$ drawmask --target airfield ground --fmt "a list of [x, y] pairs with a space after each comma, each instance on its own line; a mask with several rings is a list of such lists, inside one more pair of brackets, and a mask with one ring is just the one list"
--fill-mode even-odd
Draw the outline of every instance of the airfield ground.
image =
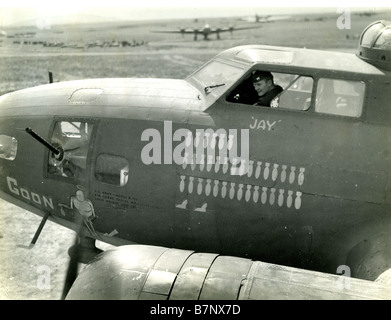
[[[292, 16], [290, 20], [264, 24], [257, 29], [234, 32], [232, 36], [228, 33], [221, 34], [221, 40], [215, 40], [215, 35], [211, 36], [209, 41], [194, 41], [192, 36], [171, 35], [152, 33], [151, 30], [158, 30], [201, 27], [207, 21], [212, 27], [239, 26], [251, 25], [235, 18], [213, 19], [206, 21], [181, 20], [175, 21], [114, 23], [77, 26], [53, 26], [49, 29], [37, 29], [37, 27], [23, 27], [6, 29], [7, 37], [0, 38], [0, 95], [16, 90], [48, 83], [48, 70], [54, 73], [54, 81], [63, 81], [87, 78], [113, 77], [184, 78], [219, 52], [230, 47], [247, 44], [277, 45], [318, 49], [354, 51], [357, 47], [360, 33], [369, 23], [381, 19], [390, 19], [391, 11], [381, 14], [351, 14], [351, 29], [338, 29], [336, 25], [338, 14], [318, 14], [307, 16], [300, 15]], [[0, 199], [0, 299], [60, 299], [69, 259], [67, 251], [74, 241], [74, 232], [48, 221], [33, 249], [27, 248], [40, 222], [40, 218]], [[119, 47], [115, 46], [85, 48], [85, 45], [97, 41], [115, 43], [121, 41], [139, 44], [134, 46]], [[41, 44], [23, 44], [33, 40], [49, 43], [62, 43], [65, 45], [48, 47]], [[30, 32], [34, 33], [33, 39], [25, 36]], [[47, 275], [49, 270], [49, 283], [45, 283]]]

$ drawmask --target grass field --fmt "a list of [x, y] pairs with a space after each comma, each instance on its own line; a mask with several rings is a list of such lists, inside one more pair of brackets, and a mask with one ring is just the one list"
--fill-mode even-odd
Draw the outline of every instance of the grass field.
[[[0, 199], [1, 216], [0, 223], [0, 300], [9, 299], [60, 299], [65, 279], [65, 267], [68, 263], [69, 258], [66, 250], [73, 244], [74, 238], [74, 233], [49, 221], [46, 224], [41, 235], [33, 249], [28, 249], [29, 244], [39, 224], [41, 219], [37, 216], [30, 213]], [[39, 286], [39, 277], [44, 274], [44, 268], [50, 269], [50, 277], [48, 280], [48, 286]]]
[[48, 70], [54, 73], [54, 81], [64, 81], [91, 78], [141, 77], [152, 78], [184, 78], [214, 55], [212, 54], [189, 54], [176, 56], [175, 54], [154, 54], [146, 52], [138, 54], [92, 55], [76, 55], [70, 54], [66, 55], [46, 56], [34, 56], [2, 57], [0, 65], [0, 94], [37, 85], [48, 83]]
[[[339, 14], [315, 14], [310, 16], [294, 15], [290, 19], [271, 23], [259, 24], [240, 22], [236, 19], [220, 18], [206, 21], [213, 27], [240, 26], [256, 26], [256, 29], [235, 31], [231, 36], [229, 32], [221, 34], [221, 40], [215, 40], [215, 35], [211, 35], [209, 41], [193, 41], [193, 36], [189, 35], [153, 33], [154, 30], [175, 30], [180, 27], [201, 28], [204, 22], [196, 22], [188, 20], [128, 23], [122, 22], [105, 24], [61, 26], [54, 26], [49, 30], [40, 30], [35, 27], [23, 27], [6, 30], [9, 37], [0, 42], [0, 95], [11, 91], [48, 83], [48, 71], [54, 72], [54, 81], [63, 81], [87, 78], [114, 77], [136, 77], [183, 78], [221, 51], [238, 45], [259, 44], [323, 49], [352, 50], [357, 49], [360, 32], [371, 22], [381, 19], [391, 19], [391, 9], [380, 14], [366, 15], [353, 14], [351, 20], [351, 29], [338, 29], [336, 23]], [[85, 45], [95, 41], [125, 41], [143, 44], [133, 47], [99, 47], [78, 49], [67, 46], [69, 44]], [[23, 42], [29, 40], [63, 43], [65, 47], [44, 47], [40, 45], [29, 45], [15, 44], [16, 41]], [[17, 35], [35, 32], [34, 38], [24, 38]]]

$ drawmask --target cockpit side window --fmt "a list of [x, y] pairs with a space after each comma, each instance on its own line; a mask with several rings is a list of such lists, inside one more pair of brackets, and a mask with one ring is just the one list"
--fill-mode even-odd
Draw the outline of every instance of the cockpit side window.
[[299, 110], [304, 111], [308, 110], [310, 106], [314, 80], [312, 78], [307, 76], [296, 75], [276, 74], [275, 77], [284, 89], [284, 91], [273, 99], [271, 103], [271, 107], [276, 107], [284, 109]]
[[360, 117], [362, 113], [365, 89], [365, 83], [361, 81], [355, 81], [335, 79], [329, 79], [321, 78], [318, 82], [316, 95], [315, 112], [352, 117]]
[[82, 179], [85, 177], [87, 165], [87, 157], [89, 148], [89, 144], [91, 137], [93, 128], [93, 124], [88, 122], [72, 121], [59, 121], [55, 123], [51, 138], [51, 142], [53, 146], [60, 150], [59, 156], [52, 153], [49, 154], [48, 163], [48, 173], [49, 175], [75, 179]]
[[304, 111], [309, 109], [310, 106], [314, 80], [311, 77], [297, 74], [280, 73], [261, 70], [256, 70], [247, 76], [233, 91], [227, 99], [228, 102], [256, 105], [256, 106], [278, 108], [294, 110], [300, 110]]

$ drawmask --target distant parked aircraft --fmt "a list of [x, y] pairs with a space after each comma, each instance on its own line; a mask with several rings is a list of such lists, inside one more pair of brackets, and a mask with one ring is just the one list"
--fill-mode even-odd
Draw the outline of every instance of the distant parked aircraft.
[[240, 18], [239, 20], [243, 21], [259, 23], [264, 23], [277, 21], [281, 20], [285, 20], [290, 18], [290, 16], [278, 16], [266, 15], [260, 16], [262, 15], [255, 14], [255, 17], [250, 17]]
[[182, 28], [178, 30], [173, 30], [159, 31], [161, 30], [156, 31], [152, 31], [152, 32], [159, 33], [181, 33], [183, 37], [185, 33], [186, 34], [194, 34], [194, 38], [195, 42], [197, 40], [197, 36], [200, 34], [204, 36], [204, 40], [208, 40], [208, 36], [211, 34], [216, 34], [218, 40], [219, 38], [220, 40], [220, 33], [229, 31], [232, 34], [234, 30], [242, 30], [258, 28], [259, 27], [235, 27], [215, 28], [211, 28], [209, 24], [205, 24], [204, 28], [198, 29], [188, 29]]

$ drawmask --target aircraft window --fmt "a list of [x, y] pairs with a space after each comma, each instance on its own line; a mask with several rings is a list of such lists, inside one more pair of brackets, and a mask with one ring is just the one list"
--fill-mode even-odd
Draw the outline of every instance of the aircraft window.
[[300, 110], [304, 111], [309, 109], [310, 105], [313, 86], [313, 79], [310, 77], [288, 74], [278, 74], [274, 74], [275, 83], [281, 86], [284, 90], [283, 92], [274, 98], [271, 102], [271, 107], [276, 107], [286, 109], [296, 110]]
[[320, 79], [318, 83], [316, 95], [315, 112], [352, 117], [358, 117], [362, 114], [363, 101], [365, 89], [365, 83], [358, 81], [341, 80], [331, 79]]
[[[254, 105], [265, 107], [277, 107], [285, 109], [298, 110], [307, 110], [310, 105], [313, 86], [313, 79], [310, 77], [293, 74], [282, 73], [263, 71], [253, 71], [249, 76], [245, 78], [243, 82], [237, 86], [226, 101]], [[264, 81], [264, 85], [268, 89], [256, 89], [256, 83], [260, 83], [261, 86]]]
[[71, 178], [83, 178], [87, 165], [87, 158], [89, 142], [93, 128], [93, 124], [85, 122], [74, 122], [62, 121], [60, 122], [56, 122], [54, 128], [51, 140], [52, 145], [60, 150], [60, 154], [58, 155], [51, 153], [49, 157], [48, 173], [59, 176]]
[[386, 50], [390, 50], [391, 48], [391, 29], [389, 28], [383, 31], [383, 32], [377, 40], [374, 46], [374, 48], [377, 48]]
[[371, 47], [372, 43], [373, 40], [384, 27], [383, 23], [379, 22], [379, 23], [373, 25], [365, 31], [365, 32], [362, 37], [361, 44], [363, 46]]
[[129, 165], [128, 160], [124, 158], [119, 156], [107, 154], [101, 154], [96, 158], [95, 169], [95, 176], [97, 180], [106, 183], [117, 186], [125, 186], [128, 181], [129, 169]]
[[203, 85], [206, 93], [213, 92], [217, 91], [220, 88], [224, 88], [224, 91], [233, 83], [243, 74], [244, 70], [218, 61], [212, 61], [194, 74], [193, 77], [199, 82]]
[[5, 135], [0, 135], [0, 158], [12, 161], [16, 158], [18, 143], [16, 138]]

